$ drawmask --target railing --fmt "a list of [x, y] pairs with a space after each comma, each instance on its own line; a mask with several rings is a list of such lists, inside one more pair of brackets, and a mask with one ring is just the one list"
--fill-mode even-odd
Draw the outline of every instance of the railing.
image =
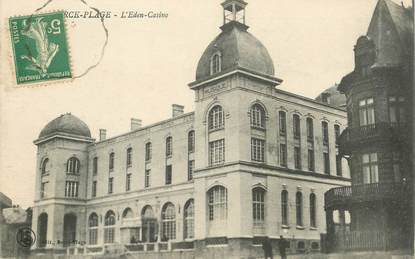
[[333, 188], [325, 193], [325, 209], [338, 207], [342, 208], [353, 203], [369, 201], [381, 200], [390, 199], [397, 199], [403, 197], [404, 194], [409, 192], [409, 184], [400, 182], [388, 182], [384, 183], [377, 183], [367, 184], [348, 186]]
[[347, 153], [350, 144], [359, 143], [369, 141], [374, 138], [397, 139], [404, 139], [407, 134], [408, 136], [408, 128], [406, 124], [391, 123], [385, 122], [381, 122], [379, 123], [352, 128], [348, 127], [339, 135], [338, 142], [341, 150], [343, 150], [343, 153]]
[[340, 251], [377, 250], [390, 250], [408, 247], [408, 243], [409, 237], [404, 235], [397, 231], [351, 231], [349, 232], [339, 232], [334, 234], [332, 245], [333, 243], [332, 251]]

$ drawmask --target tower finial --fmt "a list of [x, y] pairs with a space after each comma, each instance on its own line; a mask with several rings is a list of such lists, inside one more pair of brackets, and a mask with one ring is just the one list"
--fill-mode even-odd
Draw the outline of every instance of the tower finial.
[[242, 0], [226, 0], [222, 3], [223, 9], [223, 23], [224, 25], [230, 22], [238, 22], [244, 24], [245, 24], [245, 8], [247, 4], [248, 3]]

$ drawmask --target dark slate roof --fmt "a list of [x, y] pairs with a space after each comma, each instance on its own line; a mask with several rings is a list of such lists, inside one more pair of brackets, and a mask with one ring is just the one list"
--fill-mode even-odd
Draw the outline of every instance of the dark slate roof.
[[247, 32], [248, 26], [237, 22], [231, 22], [221, 27], [222, 31], [208, 46], [202, 55], [198, 63], [196, 74], [196, 80], [199, 81], [209, 77], [210, 75], [210, 60], [214, 53], [220, 51], [222, 56], [221, 71], [228, 71], [238, 67], [244, 68], [248, 70], [262, 74], [273, 76], [274, 74], [274, 67], [273, 62], [267, 50], [262, 43], [251, 34]]
[[377, 4], [368, 29], [367, 36], [374, 41], [377, 51], [376, 59], [374, 67], [388, 67], [401, 65], [404, 62], [405, 56], [411, 53], [413, 33], [413, 17], [411, 14], [410, 9], [396, 3], [390, 0], [379, 0]]
[[46, 125], [42, 130], [39, 135], [39, 139], [59, 133], [61, 133], [79, 136], [91, 138], [91, 134], [87, 124], [75, 116], [69, 113], [63, 114], [53, 120]]
[[409, 50], [412, 37], [411, 36], [413, 33], [413, 15], [412, 8], [406, 8], [390, 0], [384, 0], [387, 6], [393, 21], [401, 40], [405, 47]]

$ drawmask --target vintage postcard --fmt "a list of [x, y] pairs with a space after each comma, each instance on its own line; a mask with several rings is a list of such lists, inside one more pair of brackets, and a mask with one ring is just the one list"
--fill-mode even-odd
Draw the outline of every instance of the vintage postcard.
[[414, 258], [415, 237], [414, 194], [414, 84], [414, 10], [412, 0], [272, 0], [156, 0], [152, 1], [136, 0], [1, 0], [0, 8], [0, 258], [90, 258], [257, 259]]

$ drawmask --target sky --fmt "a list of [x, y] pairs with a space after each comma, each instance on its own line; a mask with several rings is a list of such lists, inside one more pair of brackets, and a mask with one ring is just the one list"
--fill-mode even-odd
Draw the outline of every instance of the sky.
[[[194, 94], [187, 84], [194, 81], [197, 63], [207, 45], [219, 34], [222, 23], [222, 8], [219, 0], [154, 0], [150, 1], [140, 0], [113, 1], [109, 0], [85, 0], [90, 6], [119, 15], [104, 20], [108, 33], [108, 43], [100, 60], [105, 34], [99, 19], [89, 18], [68, 18], [66, 23], [72, 68], [75, 75], [81, 75], [90, 65], [99, 64], [85, 75], [69, 82], [50, 83], [34, 86], [16, 87], [13, 66], [13, 54], [6, 22], [8, 17], [19, 15], [30, 15], [46, 1], [2, 0], [0, 6], [0, 76], [0, 190], [22, 207], [33, 206], [36, 166], [36, 147], [33, 142], [47, 123], [61, 114], [70, 112], [87, 123], [94, 138], [98, 138], [99, 128], [105, 128], [109, 137], [128, 132], [131, 118], [141, 118], [146, 125], [171, 117], [171, 103], [184, 104], [186, 113], [193, 110]], [[284, 80], [278, 88], [298, 94], [313, 98], [327, 88], [340, 81], [342, 77], [353, 69], [353, 47], [358, 37], [366, 33], [377, 0], [248, 0], [246, 23], [250, 32], [262, 42], [269, 51], [275, 65], [275, 76]], [[79, 11], [91, 10], [78, 0], [55, 0], [48, 4], [41, 12], [56, 10]], [[123, 11], [167, 13], [169, 17], [162, 19], [120, 18]], [[405, 0], [404, 4], [409, 5], [411, 0]]]

